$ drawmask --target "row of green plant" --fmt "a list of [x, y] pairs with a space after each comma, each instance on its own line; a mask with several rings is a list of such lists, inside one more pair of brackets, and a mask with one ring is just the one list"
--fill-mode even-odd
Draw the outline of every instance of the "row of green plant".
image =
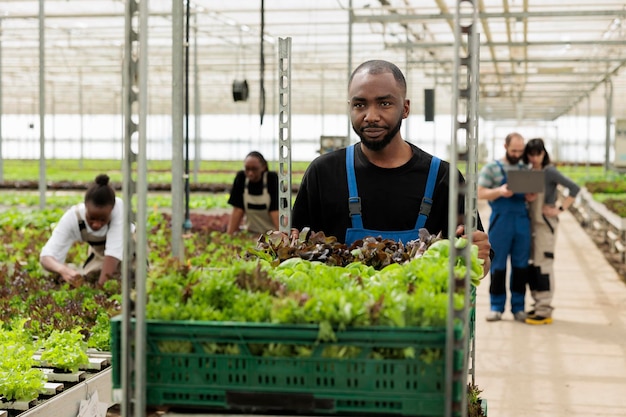
[[[53, 193], [47, 200], [47, 209], [37, 210], [38, 193], [11, 192], [2, 194], [5, 208], [0, 219], [0, 260], [0, 320], [4, 329], [11, 330], [21, 327], [32, 340], [46, 338], [57, 332], [79, 334], [89, 346], [105, 350], [109, 350], [109, 319], [120, 312], [120, 289], [118, 281], [111, 281], [101, 290], [86, 285], [76, 289], [56, 281], [42, 270], [38, 262], [39, 251], [49, 236], [52, 226], [69, 206], [81, 200], [83, 196], [76, 194]], [[209, 271], [213, 268], [226, 269], [256, 245], [255, 241], [245, 237], [231, 237], [222, 233], [205, 230], [188, 234], [184, 242], [188, 261], [185, 269]], [[175, 267], [171, 264], [170, 229], [169, 217], [161, 211], [171, 206], [169, 194], [150, 196], [148, 205], [154, 209], [149, 211], [149, 260], [151, 264], [150, 279], [154, 280], [164, 276], [163, 271], [181, 271], [180, 267]], [[194, 194], [192, 198], [192, 208], [227, 207], [225, 194], [213, 200], [213, 196], [202, 196]], [[70, 255], [79, 265], [85, 258], [85, 249], [77, 246], [70, 251]], [[19, 388], [3, 388], [7, 393], [18, 392]], [[597, 192], [598, 196], [609, 195]], [[12, 375], [8, 380], [16, 379]]]
[[[189, 199], [189, 209], [200, 211], [215, 209], [230, 209], [231, 207], [228, 203], [229, 193], [192, 193]], [[3, 191], [0, 206], [22, 208], [29, 210], [37, 210], [39, 205], [40, 195], [39, 191], [19, 191], [10, 190]], [[62, 191], [50, 191], [46, 193], [46, 209], [60, 208], [66, 209], [82, 201], [83, 196], [83, 192], [75, 191], [70, 192]], [[172, 205], [171, 193], [149, 193], [147, 200], [147, 206], [152, 210], [156, 210], [171, 209]], [[118, 191], [118, 196], [121, 196]]]
[[[436, 327], [445, 325], [447, 306], [449, 244], [448, 240], [437, 240], [420, 256], [402, 264], [392, 263], [379, 270], [358, 260], [343, 267], [294, 257], [274, 266], [271, 258], [235, 261], [229, 266], [220, 270], [201, 268], [173, 268], [168, 265], [161, 271], [151, 275], [149, 299], [147, 313], [148, 318], [163, 320], [233, 321], [291, 324], [325, 324], [327, 329], [377, 325], [396, 327]], [[478, 284], [483, 271], [474, 245], [469, 268], [473, 283]], [[464, 277], [468, 268], [463, 257], [459, 257], [455, 271], [459, 278]], [[454, 294], [457, 308], [463, 307], [463, 294]], [[460, 237], [456, 243], [459, 248], [465, 246], [468, 242]], [[334, 340], [331, 334], [320, 337], [322, 341]]]
[[[16, 200], [16, 207], [5, 207], [0, 218], [0, 260], [0, 321], [4, 330], [11, 331], [19, 330], [32, 340], [42, 340], [60, 332], [78, 334], [89, 347], [108, 351], [110, 347], [110, 318], [122, 312], [119, 280], [110, 280], [100, 289], [87, 283], [75, 289], [43, 270], [39, 263], [39, 252], [49, 237], [53, 226], [67, 208], [65, 195], [60, 203], [50, 198], [51, 207], [42, 210], [32, 207], [25, 209], [24, 202]], [[226, 289], [224, 280], [198, 279], [203, 274], [213, 276], [210, 271], [225, 271], [233, 265], [243, 265], [252, 252], [259, 256], [256, 238], [245, 235], [232, 237], [226, 234], [206, 229], [199, 229], [187, 235], [184, 241], [187, 262], [182, 267], [172, 258], [170, 239], [171, 230], [170, 215], [156, 208], [148, 214], [149, 280], [151, 287], [151, 312], [162, 311], [150, 317], [161, 318], [174, 308], [179, 315], [189, 310], [179, 306], [179, 301], [169, 299], [159, 308], [158, 297], [191, 297], [204, 303], [195, 305], [194, 312], [203, 311], [205, 315], [216, 309], [215, 293], [210, 294], [212, 286], [219, 282], [222, 290]], [[380, 320], [387, 315], [387, 322], [401, 320], [399, 315], [381, 307], [394, 304], [391, 293], [383, 297], [379, 294], [371, 308], [379, 310]], [[155, 283], [175, 278], [189, 280], [186, 285], [170, 287], [170, 296], [162, 296]], [[86, 248], [76, 244], [67, 255], [76, 264], [81, 264], [86, 258]], [[426, 319], [433, 324], [440, 324], [442, 308], [431, 310], [439, 319]], [[309, 311], [282, 313], [308, 320]], [[2, 388], [4, 397], [16, 395], [18, 388]], [[361, 313], [354, 311], [353, 321], [344, 321], [343, 325], [357, 324]], [[262, 314], [259, 309], [239, 307], [239, 311]], [[341, 316], [347, 314], [346, 305], [335, 311]], [[291, 265], [294, 273], [303, 274], [302, 267]], [[330, 327], [342, 324], [326, 317]], [[332, 305], [325, 300], [320, 304], [332, 311]], [[225, 303], [233, 297], [220, 297], [220, 303]], [[23, 381], [12, 374], [8, 381]], [[320, 280], [324, 274], [317, 271], [314, 275]], [[258, 285], [254, 278], [245, 285]], [[290, 263], [281, 267], [285, 274]], [[304, 289], [293, 289], [292, 295]], [[333, 278], [328, 281], [335, 285], [337, 281]], [[235, 318], [220, 316], [223, 320]], [[445, 272], [446, 268], [434, 268]], [[283, 278], [286, 286], [289, 279]], [[221, 319], [217, 315], [211, 319]], [[182, 270], [189, 271], [181, 275]], [[78, 201], [82, 196], [76, 195]]]
[[[108, 173], [114, 182], [122, 182], [122, 162], [118, 160], [82, 160], [48, 159], [45, 163], [46, 181], [74, 181], [87, 182], [92, 181], [95, 176], [103, 172]], [[587, 186], [593, 194], [598, 190], [605, 190], [597, 192], [626, 193], [626, 178], [624, 174], [609, 170], [605, 170], [603, 166], [579, 164], [577, 165], [558, 165], [559, 170], [579, 184]], [[190, 181], [203, 183], [226, 184], [232, 183], [235, 173], [243, 168], [243, 161], [206, 161], [202, 160], [196, 168], [195, 161], [190, 161]], [[39, 160], [15, 160], [3, 160], [3, 178], [8, 181], [39, 181], [40, 164]], [[159, 160], [149, 160], [147, 166], [149, 183], [171, 183], [171, 173], [172, 165], [171, 161]], [[299, 184], [309, 162], [305, 161], [293, 161], [291, 167], [293, 184]], [[270, 169], [278, 171], [278, 161], [269, 161]], [[465, 168], [461, 160], [458, 165], [461, 172], [465, 172]]]
[[[91, 182], [99, 173], [107, 173], [113, 182], [122, 182], [122, 161], [116, 160], [84, 160], [46, 159], [45, 164], [45, 175], [46, 181], [60, 181]], [[197, 168], [194, 161], [190, 161], [189, 173], [191, 182], [225, 184], [231, 184], [237, 171], [243, 170], [243, 161], [201, 161]], [[4, 159], [3, 164], [3, 180], [8, 181], [38, 181], [40, 173], [40, 162], [36, 160], [26, 160]], [[150, 160], [147, 164], [147, 179], [149, 183], [172, 183], [172, 161]], [[303, 173], [309, 163], [300, 161], [294, 161], [291, 168], [292, 172], [292, 183], [299, 184]], [[268, 160], [269, 168], [275, 172], [279, 169], [278, 162]]]
[[[626, 217], [626, 181], [615, 182], [600, 181], [596, 182], [587, 182], [583, 185], [592, 193], [595, 200], [606, 205], [608, 209], [612, 211], [621, 217]], [[231, 209], [227, 202], [229, 197], [227, 193], [216, 194], [192, 193], [189, 199], [189, 208], [193, 211], [202, 211], [214, 209]], [[0, 205], [7, 207], [20, 207], [30, 209], [37, 207], [41, 198], [38, 191], [5, 191]], [[46, 208], [67, 208], [79, 201], [81, 196], [75, 193], [59, 192], [52, 191], [46, 194]], [[148, 197], [147, 204], [149, 208], [156, 210], [171, 208], [171, 195], [167, 193], [151, 193]], [[294, 194], [292, 201], [296, 198]]]
[[[70, 286], [42, 269], [39, 263], [39, 252], [49, 237], [54, 224], [66, 210], [66, 196], [61, 203], [51, 198], [50, 208], [40, 210], [35, 207], [24, 208], [21, 201], [17, 206], [4, 208], [0, 220], [0, 326], [4, 331], [19, 332], [25, 340], [33, 341], [48, 339], [58, 333], [78, 335], [81, 341], [78, 345], [106, 351], [110, 351], [110, 318], [121, 313], [121, 292], [119, 280], [110, 280], [100, 289], [88, 283], [76, 288]], [[228, 265], [237, 257], [255, 245], [255, 240], [245, 235], [234, 237], [199, 226], [198, 229], [186, 236], [184, 243], [190, 267], [205, 267], [222, 268]], [[156, 274], [160, 270], [157, 266], [172, 258], [170, 241], [171, 225], [169, 216], [160, 209], [150, 210], [148, 217], [149, 239], [149, 261]], [[0, 394], [6, 398], [32, 399], [26, 387], [37, 386], [40, 375], [30, 370], [30, 363], [21, 365], [14, 361], [5, 361], [6, 367], [5, 373], [0, 368]], [[20, 344], [11, 343], [11, 347], [3, 346], [0, 340], [0, 359], [8, 357], [10, 348], [25, 360], [31, 357], [32, 349], [24, 351]], [[82, 245], [75, 245], [70, 250], [68, 258], [78, 265], [82, 264], [86, 257], [86, 248]], [[72, 203], [78, 202], [83, 197], [76, 194]], [[54, 362], [45, 354], [42, 359], [49, 363]], [[67, 352], [61, 357], [72, 357]]]
[[[37, 398], [39, 394], [43, 393], [47, 377], [40, 366], [52, 367], [63, 372], [76, 372], [80, 367], [88, 364], [87, 345], [82, 334], [76, 330], [72, 331], [62, 331], [54, 330], [46, 338], [33, 338], [31, 330], [25, 329], [29, 319], [14, 319], [11, 327], [0, 327], [0, 397], [5, 400], [24, 400], [29, 401]], [[34, 356], [40, 352], [39, 359]]]

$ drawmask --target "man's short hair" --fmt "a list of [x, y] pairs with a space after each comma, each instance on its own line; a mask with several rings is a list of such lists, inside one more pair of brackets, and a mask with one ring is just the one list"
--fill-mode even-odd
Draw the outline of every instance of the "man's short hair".
[[356, 73], [361, 71], [365, 71], [370, 74], [375, 74], [392, 73], [396, 81], [401, 88], [403, 95], [406, 95], [407, 89], [406, 80], [401, 70], [393, 63], [383, 60], [369, 60], [359, 65], [352, 73], [349, 80], [349, 85], [351, 84]]

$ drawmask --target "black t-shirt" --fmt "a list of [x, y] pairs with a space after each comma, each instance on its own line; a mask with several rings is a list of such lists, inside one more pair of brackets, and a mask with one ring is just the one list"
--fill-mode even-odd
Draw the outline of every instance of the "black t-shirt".
[[[355, 172], [358, 194], [361, 199], [361, 210], [364, 228], [388, 231], [410, 230], [415, 228], [428, 176], [432, 156], [412, 144], [413, 156], [407, 163], [400, 167], [388, 169], [379, 167], [368, 161], [357, 144], [355, 148]], [[347, 228], [352, 228], [348, 204], [348, 189], [346, 167], [346, 149], [321, 155], [312, 162], [305, 173], [293, 209], [292, 226], [300, 230], [307, 225], [314, 231], [322, 231], [328, 236], [335, 236], [340, 241], [344, 241]], [[433, 204], [425, 226], [432, 235], [442, 232], [444, 237], [448, 236], [449, 162], [441, 161], [433, 196]], [[464, 201], [462, 196], [459, 200], [459, 213], [464, 213]], [[478, 229], [483, 230], [479, 218]], [[464, 180], [459, 172], [459, 181]]]
[[[244, 171], [240, 170], [236, 175], [228, 202], [231, 205], [245, 210], [243, 199], [244, 190], [246, 177]], [[278, 187], [278, 173], [269, 170], [267, 178], [267, 185], [271, 200], [269, 210], [267, 211], [278, 211], [279, 206]], [[248, 192], [252, 195], [261, 195], [263, 192], [263, 182], [262, 180], [258, 182], [248, 182]]]

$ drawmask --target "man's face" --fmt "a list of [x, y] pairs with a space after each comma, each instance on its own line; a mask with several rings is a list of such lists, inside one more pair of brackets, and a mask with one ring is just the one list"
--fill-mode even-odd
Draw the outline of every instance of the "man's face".
[[392, 73], [372, 74], [365, 72], [358, 72], [354, 77], [349, 87], [350, 107], [350, 115], [353, 129], [360, 138], [364, 146], [373, 151], [383, 150], [395, 137], [400, 137], [399, 132], [403, 119], [408, 116], [410, 105], [409, 100], [404, 99], [404, 93], [394, 78]]
[[506, 158], [509, 163], [513, 165], [517, 164], [523, 156], [524, 148], [524, 140], [522, 137], [514, 136], [508, 145], [505, 145], [506, 153]]

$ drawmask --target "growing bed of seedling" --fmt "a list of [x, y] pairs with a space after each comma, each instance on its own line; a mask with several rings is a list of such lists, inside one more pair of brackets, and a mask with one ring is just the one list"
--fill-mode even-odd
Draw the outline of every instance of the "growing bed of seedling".
[[[331, 340], [336, 329], [357, 325], [440, 326], [445, 322], [445, 302], [434, 306], [426, 294], [414, 305], [429, 305], [419, 313], [409, 304], [397, 304], [403, 296], [420, 296], [410, 280], [402, 291], [394, 293], [374, 292], [365, 297], [358, 291], [351, 296], [351, 285], [359, 286], [370, 272], [408, 261], [406, 248], [393, 247], [393, 242], [371, 242], [355, 251], [340, 247], [328, 237], [313, 234], [312, 240], [296, 242], [282, 241], [277, 236], [267, 236], [260, 241], [249, 235], [230, 236], [224, 233], [228, 220], [227, 192], [213, 193], [206, 187], [190, 197], [192, 230], [184, 238], [186, 260], [183, 265], [171, 257], [171, 202], [169, 193], [151, 193], [148, 201], [149, 271], [148, 282], [151, 293], [148, 308], [149, 318], [161, 320], [189, 320], [242, 321], [276, 323], [283, 319], [290, 323], [317, 323], [321, 328], [318, 338]], [[2, 402], [31, 401], [44, 395], [44, 384], [48, 378], [42, 370], [46, 366], [58, 372], [71, 373], [88, 366], [87, 352], [109, 352], [111, 348], [111, 318], [121, 313], [120, 279], [111, 279], [100, 289], [87, 283], [75, 288], [45, 272], [39, 264], [39, 253], [56, 222], [67, 208], [81, 201], [86, 182], [56, 183], [47, 194], [46, 209], [38, 209], [39, 195], [27, 182], [12, 180], [17, 187], [3, 193], [0, 244], [0, 392]], [[340, 291], [315, 294], [311, 288], [289, 287], [289, 282], [303, 281], [285, 277], [285, 269], [290, 268], [292, 274], [306, 274], [305, 268], [317, 267], [313, 288], [324, 289], [326, 280], [341, 281], [331, 271], [333, 267], [350, 269], [355, 261], [372, 268], [359, 273], [360, 278]], [[610, 207], [621, 207], [622, 179], [614, 178], [610, 185], [605, 181], [588, 182], [586, 187]], [[270, 345], [259, 347], [258, 356], [308, 357], [315, 346]], [[354, 358], [361, 353], [356, 349], [334, 346], [323, 352], [327, 357]], [[406, 350], [374, 350], [370, 355], [400, 357], [417, 354]], [[85, 260], [85, 247], [75, 245], [67, 256], [79, 265]], [[412, 318], [421, 321], [407, 324], [400, 312], [392, 309], [393, 303], [405, 310], [413, 308]], [[228, 353], [237, 346], [226, 344], [213, 344], [211, 354]], [[186, 353], [190, 347], [184, 343], [163, 345], [164, 349]], [[441, 352], [427, 350], [416, 352], [426, 360], [434, 360]], [[291, 258], [305, 259], [306, 263], [290, 261], [277, 269], [279, 263]], [[477, 398], [481, 390], [471, 386], [470, 394]], [[314, 297], [321, 297], [315, 309], [313, 303], [307, 304]], [[233, 176], [236, 169], [223, 177]], [[10, 188], [7, 180], [2, 188]], [[377, 272], [374, 282], [382, 276]], [[274, 276], [282, 269], [281, 277]]]

